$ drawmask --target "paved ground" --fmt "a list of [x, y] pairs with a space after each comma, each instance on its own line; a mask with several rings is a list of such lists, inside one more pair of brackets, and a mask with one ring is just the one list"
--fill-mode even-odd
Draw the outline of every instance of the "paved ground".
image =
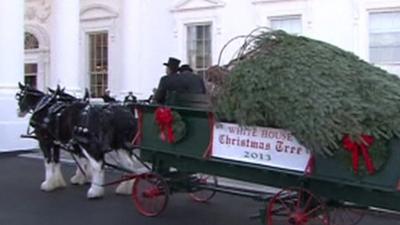
[[[165, 212], [158, 218], [147, 218], [139, 215], [129, 197], [115, 195], [111, 187], [107, 191], [106, 197], [101, 200], [89, 200], [85, 198], [87, 186], [69, 186], [65, 189], [50, 193], [40, 192], [39, 187], [43, 177], [43, 165], [42, 160], [18, 157], [14, 154], [0, 154], [0, 170], [2, 174], [0, 178], [0, 225], [111, 225], [115, 224], [122, 225], [218, 225], [260, 225], [259, 220], [249, 220], [249, 216], [256, 213], [262, 204], [249, 199], [229, 195], [219, 194], [208, 204], [200, 204], [192, 202], [185, 194], [177, 194], [172, 196]], [[365, 225], [400, 225], [400, 220], [385, 216], [368, 215], [360, 224]], [[71, 176], [74, 168], [67, 164], [64, 168], [66, 178]], [[107, 180], [113, 179], [117, 174], [108, 174]]]
[[[226, 225], [260, 224], [259, 222], [249, 220], [248, 216], [256, 212], [259, 203], [247, 199], [220, 194], [216, 196], [210, 204], [200, 204], [192, 202], [185, 194], [177, 194], [172, 196], [165, 212], [158, 218], [147, 218], [138, 214], [129, 196], [116, 196], [111, 187], [107, 191], [106, 198], [99, 200], [86, 200], [86, 194], [87, 186], [69, 186], [65, 189], [49, 193], [41, 192], [39, 187], [43, 177], [43, 164], [41, 160], [17, 157], [10, 155], [0, 155], [0, 170], [2, 174], [0, 178], [0, 225], [101, 225], [111, 225], [115, 224], [122, 225], [163, 225], [167, 224], [174, 225], [182, 224], [189, 225]], [[64, 169], [66, 178], [71, 176], [74, 170], [71, 166], [65, 165]], [[108, 180], [112, 179], [109, 175]]]

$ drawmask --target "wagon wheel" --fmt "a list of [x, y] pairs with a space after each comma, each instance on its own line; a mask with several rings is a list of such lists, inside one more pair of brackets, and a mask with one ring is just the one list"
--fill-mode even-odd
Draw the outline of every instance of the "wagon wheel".
[[365, 212], [361, 209], [345, 207], [336, 207], [331, 210], [330, 215], [330, 224], [333, 225], [355, 225], [359, 223], [363, 218], [365, 214]]
[[153, 173], [146, 173], [136, 178], [133, 187], [132, 194], [132, 198], [137, 209], [139, 213], [145, 216], [151, 217], [156, 216], [163, 212], [168, 202], [169, 190], [168, 186], [164, 179], [160, 175]]
[[329, 225], [329, 218], [328, 211], [325, 205], [322, 201], [309, 191], [305, 189], [299, 188], [287, 188], [289, 189], [284, 189], [279, 192], [271, 199], [267, 208], [266, 219], [267, 224], [270, 225], [284, 224], [285, 225]]
[[[203, 203], [208, 201], [213, 198], [216, 193], [216, 191], [215, 190], [211, 190], [203, 189], [201, 187], [196, 190], [196, 191], [189, 193], [189, 195], [194, 201]], [[195, 174], [194, 177], [194, 186], [195, 184], [197, 189], [198, 185], [208, 185], [217, 186], [218, 184], [217, 177], [204, 174]]]

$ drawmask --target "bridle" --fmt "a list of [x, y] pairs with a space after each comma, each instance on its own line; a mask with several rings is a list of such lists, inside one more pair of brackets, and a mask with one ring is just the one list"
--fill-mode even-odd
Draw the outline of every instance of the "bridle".
[[[20, 91], [22, 92], [16, 93], [15, 98], [18, 102], [19, 106], [21, 103], [21, 101], [23, 101], [25, 97], [26, 99], [28, 95], [30, 96], [39, 97], [37, 98], [44, 97], [45, 95], [45, 94], [38, 91], [27, 90], [27, 87]], [[29, 105], [28, 103], [24, 103], [27, 109], [27, 113], [33, 113], [35, 106]], [[19, 107], [21, 108], [20, 105]]]

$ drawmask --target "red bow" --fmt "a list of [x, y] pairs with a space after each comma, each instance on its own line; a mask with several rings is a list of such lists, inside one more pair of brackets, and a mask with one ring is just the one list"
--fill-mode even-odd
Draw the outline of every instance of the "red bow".
[[175, 139], [172, 126], [173, 124], [173, 116], [172, 111], [170, 108], [166, 107], [160, 107], [156, 109], [155, 113], [155, 117], [156, 121], [160, 128], [161, 134], [161, 138], [164, 142], [165, 141], [166, 136], [169, 143], [174, 143]]
[[374, 140], [375, 139], [371, 136], [367, 135], [362, 135], [361, 137], [362, 139], [360, 144], [357, 143], [352, 140], [349, 135], [345, 135], [342, 142], [344, 148], [348, 151], [352, 153], [352, 157], [353, 169], [356, 175], [357, 173], [358, 175], [359, 159], [360, 152], [363, 156], [368, 173], [371, 175], [375, 172], [375, 167], [374, 167], [372, 159], [368, 151], [368, 148], [373, 144]]

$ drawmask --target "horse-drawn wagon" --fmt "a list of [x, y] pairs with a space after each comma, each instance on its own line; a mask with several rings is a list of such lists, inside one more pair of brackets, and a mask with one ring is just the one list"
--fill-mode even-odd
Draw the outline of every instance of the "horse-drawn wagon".
[[[397, 165], [400, 160], [400, 143], [397, 139], [390, 142], [390, 156], [385, 167], [373, 176], [357, 176], [337, 158], [341, 154], [328, 158], [312, 154], [294, 140], [290, 133], [278, 129], [254, 127], [243, 128], [235, 124], [216, 121], [212, 112], [204, 108], [173, 106], [169, 108], [157, 105], [138, 105], [137, 107], [139, 118], [139, 130], [135, 140], [140, 147], [142, 160], [151, 163], [152, 172], [137, 176], [133, 188], [133, 199], [139, 212], [147, 216], [156, 216], [164, 210], [170, 194], [177, 192], [190, 192], [198, 201], [206, 201], [218, 191], [242, 195], [265, 201], [265, 208], [260, 210], [260, 216], [264, 224], [294, 224], [298, 225], [313, 224], [356, 224], [362, 218], [364, 209], [378, 208], [394, 211], [400, 211], [400, 172]], [[278, 192], [268, 192], [252, 191], [248, 188], [242, 189], [236, 187], [219, 185], [214, 176], [225, 177], [280, 188]], [[184, 127], [177, 128], [177, 123], [184, 123]], [[178, 119], [174, 123], [171, 118]], [[162, 120], [169, 121], [163, 124]]]
[[[266, 205], [261, 216], [267, 224], [293, 224], [297, 225], [314, 224], [355, 224], [362, 216], [361, 209], [379, 208], [391, 211], [400, 211], [400, 173], [398, 163], [400, 159], [400, 128], [399, 114], [400, 110], [400, 79], [362, 60], [353, 54], [326, 43], [299, 36], [293, 36], [281, 31], [270, 31], [257, 34], [255, 30], [247, 36], [236, 57], [223, 67], [211, 67], [207, 72], [208, 78], [212, 75], [219, 79], [207, 79], [217, 87], [211, 91], [212, 111], [200, 100], [196, 104], [176, 98], [170, 109], [155, 105], [138, 105], [139, 119], [139, 132], [136, 140], [141, 150], [141, 157], [152, 165], [152, 174], [139, 176], [134, 185], [134, 200], [140, 212], [146, 215], [157, 215], [165, 205], [169, 194], [181, 189], [196, 194], [202, 188], [211, 191], [223, 191], [258, 198], [265, 201]], [[198, 173], [231, 178], [279, 188], [278, 192], [257, 193], [252, 191], [222, 186], [211, 180], [195, 178]], [[187, 184], [185, 189], [181, 188], [183, 184]], [[214, 111], [219, 119], [215, 120]]]
[[[88, 192], [88, 198], [103, 197], [104, 165], [110, 165], [104, 161], [104, 155], [111, 150], [119, 150], [120, 156], [127, 156], [123, 170], [132, 170], [133, 174], [113, 183], [135, 179], [132, 191], [133, 199], [139, 212], [147, 216], [155, 216], [161, 213], [167, 204], [169, 195], [178, 192], [188, 192], [197, 201], [207, 201], [218, 191], [251, 197], [265, 202], [265, 208], [260, 210], [263, 223], [278, 224], [311, 225], [315, 224], [352, 225], [360, 221], [363, 209], [382, 209], [394, 212], [400, 212], [400, 173], [398, 163], [400, 159], [400, 118], [400, 79], [372, 66], [353, 55], [327, 44], [301, 37], [292, 36], [281, 32], [271, 32], [259, 36], [249, 35], [239, 56], [216, 74], [230, 74], [227, 79], [216, 80], [220, 87], [210, 96], [218, 98], [210, 111], [209, 103], [198, 96], [171, 96], [169, 107], [149, 104], [134, 104], [139, 120], [134, 122], [133, 109], [111, 104], [104, 107], [93, 106], [87, 102], [69, 101], [66, 106], [79, 106], [79, 118], [71, 123], [69, 135], [60, 144], [56, 135], [46, 135], [58, 132], [48, 132], [48, 116], [51, 105], [59, 102], [58, 95], [46, 95], [22, 86], [17, 96], [21, 110], [28, 98], [43, 99], [35, 109], [32, 115], [45, 114], [37, 124], [35, 131], [46, 131], [44, 141], [54, 136], [54, 161], [58, 169], [58, 148], [62, 147], [67, 150], [72, 147], [89, 161], [93, 172], [91, 187]], [[218, 184], [215, 175], [280, 188], [278, 192], [252, 190]], [[142, 150], [139, 159], [149, 172], [137, 172], [134, 158], [125, 151], [136, 147]], [[49, 190], [55, 188], [48, 185], [47, 176], [42, 189]], [[47, 157], [46, 165], [51, 169], [53, 161]], [[85, 179], [71, 179], [75, 183], [84, 183]], [[83, 173], [77, 170], [77, 177], [84, 178]], [[216, 120], [214, 112], [218, 112], [221, 119]], [[240, 127], [237, 123], [250, 125]], [[133, 138], [133, 145], [128, 143]], [[56, 115], [63, 115], [57, 111]], [[138, 128], [135, 136], [136, 124]]]

